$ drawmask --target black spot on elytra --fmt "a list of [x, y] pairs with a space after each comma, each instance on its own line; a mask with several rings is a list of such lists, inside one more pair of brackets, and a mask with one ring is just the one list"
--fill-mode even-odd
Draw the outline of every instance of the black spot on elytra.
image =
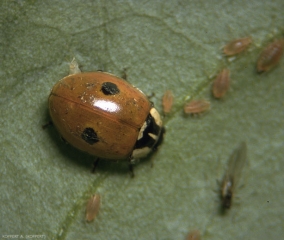
[[92, 145], [97, 142], [99, 141], [99, 139], [96, 132], [95, 133], [94, 129], [90, 128], [85, 128], [82, 134], [81, 135], [82, 139], [88, 143], [88, 144]]
[[114, 95], [120, 92], [120, 91], [116, 84], [115, 84], [111, 82], [104, 82], [102, 85], [102, 89], [101, 87], [102, 92], [106, 95]]

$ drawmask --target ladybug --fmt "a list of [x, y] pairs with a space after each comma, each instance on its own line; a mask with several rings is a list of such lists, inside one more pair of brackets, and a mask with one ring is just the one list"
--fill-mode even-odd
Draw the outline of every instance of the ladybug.
[[78, 149], [101, 158], [117, 161], [122, 160], [128, 160], [130, 164], [136, 163], [139, 159], [147, 156], [161, 141], [163, 133], [163, 124], [159, 113], [143, 92], [126, 81], [109, 73], [97, 71], [98, 72], [81, 72], [74, 59], [70, 66], [70, 75], [65, 77], [55, 84], [50, 93], [48, 102], [49, 106], [49, 112], [53, 123], [60, 134], [67, 142]]

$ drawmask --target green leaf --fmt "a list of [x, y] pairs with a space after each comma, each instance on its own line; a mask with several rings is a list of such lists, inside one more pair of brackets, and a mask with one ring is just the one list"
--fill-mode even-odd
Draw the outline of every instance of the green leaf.
[[[270, 72], [259, 75], [255, 69], [257, 57], [266, 44], [276, 38], [283, 37], [284, 5], [283, 0], [267, 1], [110, 1], [31, 1], [0, 1], [0, 74], [1, 78], [0, 93], [1, 130], [0, 134], [1, 178], [1, 220], [0, 231], [3, 239], [7, 235], [20, 235], [29, 240], [34, 235], [43, 235], [49, 239], [183, 239], [191, 229], [200, 229], [203, 239], [281, 239], [284, 233], [283, 162], [284, 150], [283, 146], [284, 132], [283, 90], [284, 60]], [[165, 139], [159, 150], [136, 166], [134, 179], [130, 179], [127, 164], [101, 161], [95, 175], [90, 172], [94, 158], [63, 143], [54, 127], [43, 130], [42, 125], [49, 121], [47, 102], [50, 89], [59, 80], [68, 74], [68, 64], [75, 56], [83, 71], [94, 71], [100, 69], [121, 76], [125, 67], [129, 81], [149, 95], [154, 94], [152, 99], [158, 110], [162, 111], [161, 100], [166, 89], [172, 90], [175, 96], [174, 111], [163, 119], [166, 129]], [[215, 182], [222, 179], [231, 153], [241, 141], [246, 141], [248, 148], [248, 161], [231, 208], [225, 215], [220, 214], [219, 185]], [[214, 77], [224, 66], [231, 69], [232, 85], [224, 100], [214, 100], [211, 95], [211, 85]], [[228, 41], [249, 35], [254, 40], [249, 50], [239, 55], [231, 62], [222, 55], [221, 49]], [[212, 110], [198, 117], [186, 116], [182, 113], [184, 103], [194, 98], [205, 98], [211, 101]], [[101, 194], [102, 204], [97, 218], [91, 223], [85, 222], [85, 209], [88, 198], [95, 193]]]

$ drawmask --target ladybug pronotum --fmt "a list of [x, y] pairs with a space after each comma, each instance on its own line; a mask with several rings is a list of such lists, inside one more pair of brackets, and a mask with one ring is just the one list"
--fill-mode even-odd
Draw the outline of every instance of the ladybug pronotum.
[[161, 140], [163, 127], [159, 113], [143, 92], [136, 88], [126, 81], [106, 72], [89, 72], [81, 73], [74, 59], [70, 66], [70, 75], [65, 77], [55, 84], [51, 91], [49, 98], [49, 111], [53, 123], [63, 138], [69, 143], [75, 147], [83, 151], [100, 158], [112, 160], [129, 160], [130, 163], [134, 163], [141, 158], [146, 157]]

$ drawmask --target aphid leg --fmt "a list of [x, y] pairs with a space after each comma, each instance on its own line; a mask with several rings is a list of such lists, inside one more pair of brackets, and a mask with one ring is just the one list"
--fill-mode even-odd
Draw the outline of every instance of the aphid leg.
[[45, 129], [50, 126], [53, 125], [53, 122], [51, 121], [47, 122], [46, 124], [42, 125], [42, 128]]
[[127, 81], [127, 68], [123, 68], [123, 72], [121, 78]]
[[95, 173], [97, 167], [100, 160], [100, 158], [96, 158], [94, 162], [93, 161], [93, 166], [91, 172], [91, 173]]

